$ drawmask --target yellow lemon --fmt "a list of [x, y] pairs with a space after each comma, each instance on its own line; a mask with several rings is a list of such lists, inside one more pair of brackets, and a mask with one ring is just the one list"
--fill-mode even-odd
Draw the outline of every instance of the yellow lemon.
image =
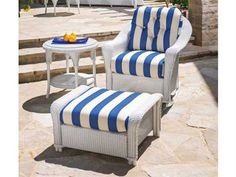
[[76, 42], [76, 36], [72, 35], [70, 35], [69, 42], [74, 43], [72, 42]]
[[76, 36], [76, 33], [72, 32], [71, 35], [72, 36]]
[[65, 39], [63, 40], [68, 42], [70, 38], [70, 35], [66, 33], [63, 38]]

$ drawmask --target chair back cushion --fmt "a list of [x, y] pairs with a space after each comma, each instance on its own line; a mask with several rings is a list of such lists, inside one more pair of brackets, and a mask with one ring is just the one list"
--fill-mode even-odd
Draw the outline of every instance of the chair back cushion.
[[131, 26], [130, 37], [128, 46], [128, 50], [150, 50], [155, 51], [164, 52], [175, 43], [178, 37], [180, 30], [181, 24], [181, 12], [177, 8], [173, 7], [170, 8], [164, 7], [153, 8], [151, 7], [142, 6], [142, 7], [135, 9], [134, 13]]

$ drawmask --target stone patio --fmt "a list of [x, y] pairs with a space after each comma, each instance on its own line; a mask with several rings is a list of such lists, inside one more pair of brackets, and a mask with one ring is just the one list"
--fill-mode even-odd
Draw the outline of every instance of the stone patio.
[[[48, 101], [45, 97], [46, 87], [46, 81], [37, 82], [19, 85], [19, 94], [20, 98], [19, 109], [19, 159], [20, 177], [40, 177], [45, 176], [49, 177], [100, 176], [133, 176], [137, 177], [141, 176], [166, 177], [215, 177], [218, 175], [217, 170], [218, 161], [217, 152], [217, 138], [218, 130], [217, 125], [218, 75], [218, 61], [217, 57], [205, 57], [198, 60], [180, 64], [180, 88], [178, 94], [175, 99], [175, 104], [169, 109], [163, 111], [161, 136], [159, 139], [153, 138], [150, 134], [140, 146], [139, 150], [141, 154], [136, 167], [129, 166], [125, 159], [66, 148], [62, 153], [56, 152], [53, 147], [52, 123], [49, 111], [51, 102], [67, 92], [57, 88], [52, 89], [53, 93]], [[105, 87], [105, 73], [97, 74], [98, 86]]]
[[[48, 8], [48, 12], [46, 15], [43, 7], [35, 8], [28, 12], [21, 12], [21, 17], [19, 20], [19, 40], [25, 40], [43, 38], [48, 38], [56, 36], [60, 36], [67, 32], [75, 32], [78, 34], [103, 33], [113, 31], [120, 31], [124, 25], [128, 23], [132, 18], [132, 16], [134, 9], [129, 7], [113, 7], [115, 8], [107, 7], [100, 7], [102, 6], [90, 7], [86, 6], [80, 9], [80, 14], [78, 14], [78, 10], [76, 7], [72, 7], [68, 13], [68, 8], [59, 6], [57, 9], [57, 14], [54, 18], [53, 10], [52, 6]], [[31, 28], [33, 24], [34, 28]]]

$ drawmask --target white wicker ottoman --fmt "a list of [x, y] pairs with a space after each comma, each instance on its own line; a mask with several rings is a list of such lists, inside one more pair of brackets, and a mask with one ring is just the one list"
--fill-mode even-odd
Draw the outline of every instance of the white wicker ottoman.
[[162, 95], [158, 93], [154, 94], [114, 91], [96, 87], [80, 86], [52, 103], [51, 108], [51, 113], [53, 121], [54, 144], [56, 151], [61, 152], [63, 147], [67, 147], [99, 153], [120, 157], [128, 159], [129, 164], [136, 165], [138, 154], [138, 146], [153, 129], [153, 135], [158, 137], [160, 136]]

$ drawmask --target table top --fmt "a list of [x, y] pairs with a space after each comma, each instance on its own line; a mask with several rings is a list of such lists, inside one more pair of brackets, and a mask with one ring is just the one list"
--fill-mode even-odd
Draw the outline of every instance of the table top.
[[46, 50], [49, 50], [59, 52], [76, 52], [85, 51], [89, 50], [96, 49], [98, 45], [98, 42], [94, 39], [92, 38], [88, 38], [88, 41], [84, 44], [52, 44], [52, 41], [53, 39], [47, 41], [43, 44], [43, 48]]

